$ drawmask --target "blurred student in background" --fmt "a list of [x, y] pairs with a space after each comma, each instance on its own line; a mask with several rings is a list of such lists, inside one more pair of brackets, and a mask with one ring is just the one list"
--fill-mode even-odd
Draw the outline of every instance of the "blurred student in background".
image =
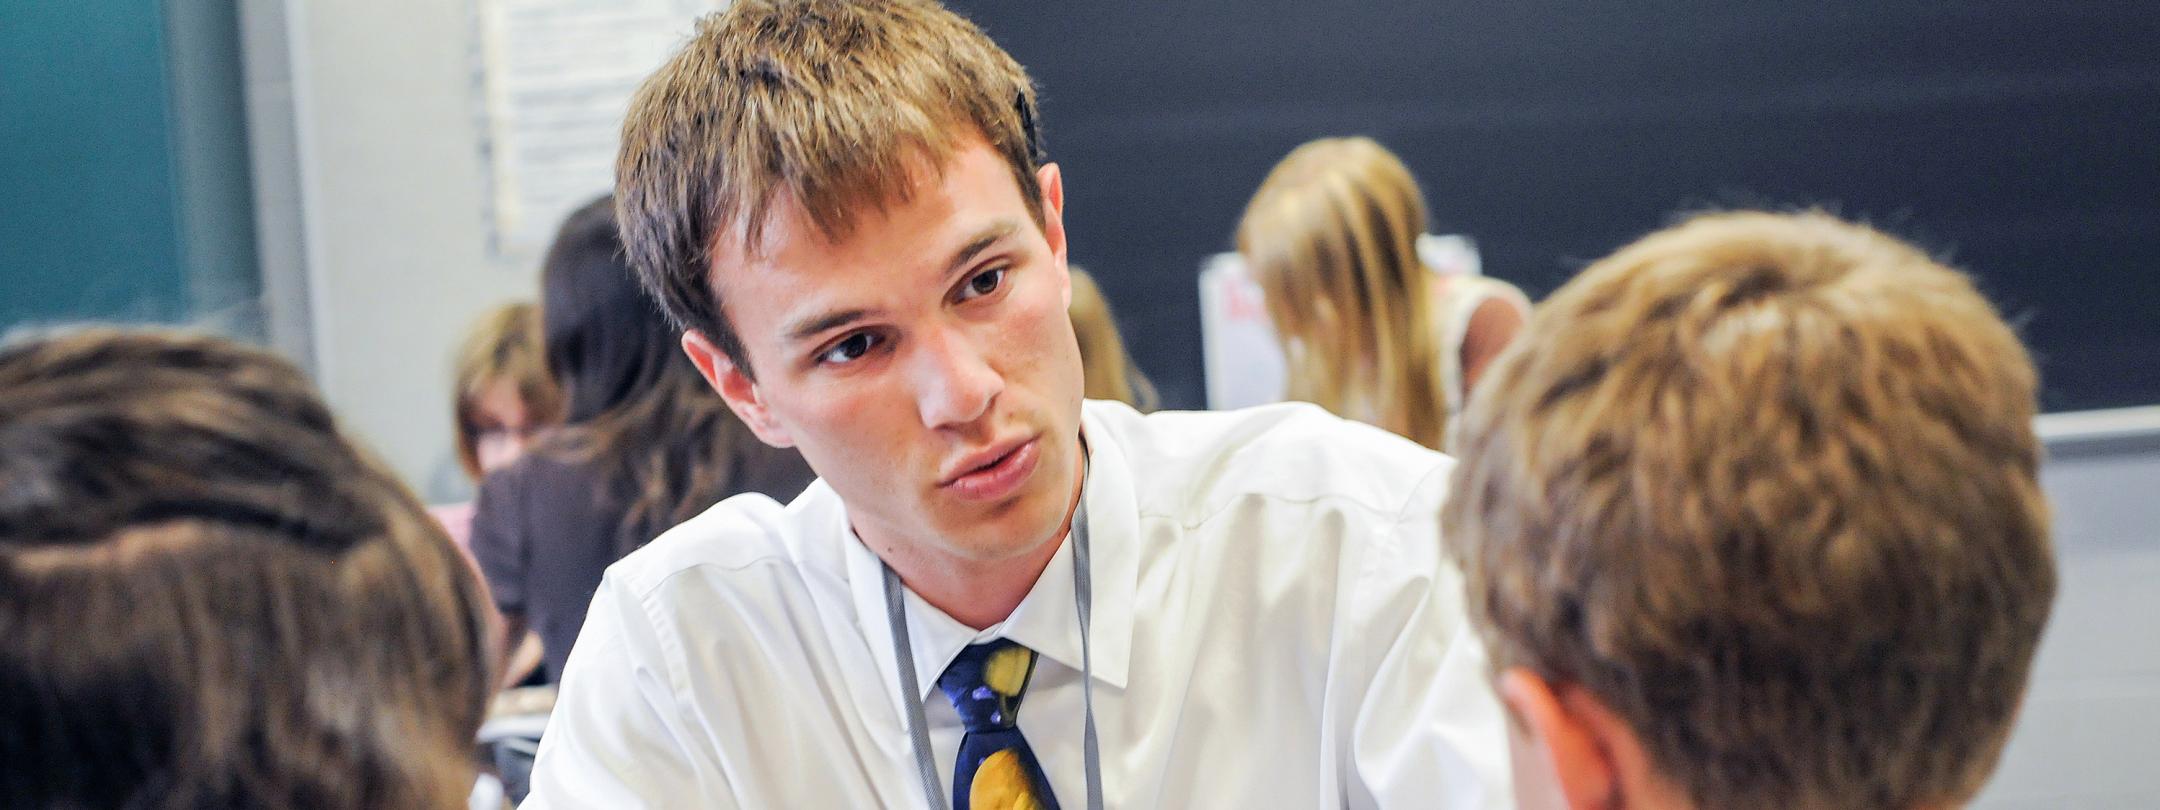
[[1078, 266], [1070, 266], [1072, 294], [1068, 310], [1078, 342], [1084, 376], [1084, 398], [1121, 401], [1143, 412], [1154, 411], [1160, 402], [1153, 385], [1134, 363], [1121, 338], [1116, 321], [1107, 301], [1092, 277]]
[[[564, 396], [548, 368], [538, 307], [528, 302], [508, 303], [484, 314], [467, 337], [459, 353], [455, 373], [453, 407], [458, 460], [475, 487], [489, 474], [516, 462], [542, 431], [561, 420]], [[432, 509], [461, 546], [468, 546], [473, 508], [470, 502]]]
[[462, 808], [473, 785], [472, 743], [490, 688], [485, 652], [488, 608], [476, 577], [413, 495], [340, 433], [326, 407], [295, 367], [264, 352], [209, 338], [93, 331], [0, 349], [0, 764], [0, 808]]
[[[479, 487], [486, 475], [507, 467], [522, 457], [541, 432], [557, 424], [562, 417], [563, 393], [548, 369], [538, 308], [527, 301], [503, 305], [484, 314], [461, 346], [455, 371], [453, 412], [458, 459], [472, 484]], [[539, 670], [542, 644], [536, 634], [527, 632], [515, 641], [500, 672], [505, 686], [524, 682]], [[475, 504], [470, 501], [430, 508], [462, 551], [469, 553]]]
[[1236, 234], [1237, 248], [1262, 289], [1287, 361], [1287, 398], [1317, 403], [1341, 415], [1375, 424], [1435, 449], [1443, 449], [1449, 423], [1487, 366], [1520, 329], [1531, 308], [1526, 297], [1510, 284], [1486, 277], [1438, 275], [1420, 259], [1415, 243], [1427, 226], [1427, 209], [1414, 177], [1395, 155], [1366, 137], [1320, 139], [1298, 147], [1273, 168], [1249, 204]]
[[1963, 806], [1985, 783], [2011, 730], [2057, 585], [2046, 504], [2036, 478], [2035, 371], [2019, 340], [1965, 278], [1897, 239], [1826, 216], [1747, 212], [1705, 216], [1643, 239], [1589, 268], [1545, 302], [1523, 336], [1527, 349], [1503, 357], [1468, 407], [1441, 535], [1466, 576], [1469, 605], [1491, 652], [1500, 692], [1513, 713], [1518, 777], [1526, 808], [1780, 808], [1906, 810]]
[[786, 502], [800, 492], [814, 477], [796, 452], [769, 447], [754, 437], [707, 386], [681, 349], [679, 338], [641, 291], [624, 258], [609, 199], [604, 197], [574, 212], [562, 225], [544, 261], [542, 311], [548, 365], [567, 397], [566, 420], [519, 462], [486, 478], [479, 498], [472, 547], [505, 617], [505, 638], [519, 638], [528, 627], [537, 632], [543, 646], [543, 681], [557, 681], [606, 567], [674, 525], [737, 493], [758, 492]]

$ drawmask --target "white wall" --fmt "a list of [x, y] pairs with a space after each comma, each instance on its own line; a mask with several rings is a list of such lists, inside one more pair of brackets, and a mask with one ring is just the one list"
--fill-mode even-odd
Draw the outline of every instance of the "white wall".
[[[469, 45], [473, 30], [469, 3], [434, 0], [344, 0], [288, 2], [274, 9], [284, 15], [300, 204], [311, 365], [335, 411], [425, 495], [440, 498], [463, 492], [451, 451], [450, 376], [455, 346], [477, 314], [503, 300], [536, 295], [536, 258], [490, 256], [484, 201], [487, 190]], [[250, 96], [274, 95], [277, 88], [258, 84]]]
[[[2097, 442], [2054, 439], [2042, 480], [2054, 507], [2060, 583], [2054, 614], [2040, 651], [2024, 713], [1995, 778], [1975, 806], [1976, 810], [2035, 810], [2061, 808], [2112, 810], [2160, 807], [2160, 685], [2160, 437], [2147, 433]], [[2160, 411], [2146, 411], [2144, 422], [2160, 421]]]

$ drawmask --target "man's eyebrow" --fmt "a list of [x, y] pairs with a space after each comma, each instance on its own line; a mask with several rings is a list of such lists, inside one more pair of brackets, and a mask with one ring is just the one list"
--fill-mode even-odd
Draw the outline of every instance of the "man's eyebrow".
[[[948, 277], [958, 272], [980, 254], [1001, 240], [1016, 232], [1020, 227], [1018, 222], [1011, 220], [1001, 220], [986, 227], [955, 252], [944, 273]], [[857, 308], [836, 311], [808, 317], [797, 322], [785, 331], [788, 341], [798, 342], [867, 317], [871, 314], [870, 310]]]
[[809, 317], [798, 322], [786, 331], [789, 341], [794, 342], [802, 341], [822, 333], [867, 317], [871, 313], [865, 309], [847, 309]]
[[978, 255], [994, 244], [1017, 231], [1020, 225], [1014, 220], [1000, 220], [985, 228], [955, 253], [954, 257], [949, 263], [944, 275], [948, 277], [960, 271]]

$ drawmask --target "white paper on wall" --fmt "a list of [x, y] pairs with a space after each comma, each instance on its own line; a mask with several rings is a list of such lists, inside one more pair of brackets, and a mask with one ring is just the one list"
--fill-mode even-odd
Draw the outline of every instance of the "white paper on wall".
[[[1199, 276], [1204, 374], [1208, 407], [1219, 411], [1280, 401], [1285, 396], [1286, 364], [1265, 306], [1264, 294], [1238, 254], [1229, 251], [1208, 257]], [[1421, 259], [1438, 275], [1482, 275], [1481, 259], [1473, 241], [1467, 236], [1425, 234], [1419, 238], [1417, 248]]]
[[542, 251], [563, 217], [579, 206], [612, 188], [612, 171], [623, 117], [634, 89], [690, 35], [697, 17], [725, 6], [725, 0], [475, 0], [474, 60], [481, 142], [489, 173], [488, 216], [494, 252], [514, 256]]

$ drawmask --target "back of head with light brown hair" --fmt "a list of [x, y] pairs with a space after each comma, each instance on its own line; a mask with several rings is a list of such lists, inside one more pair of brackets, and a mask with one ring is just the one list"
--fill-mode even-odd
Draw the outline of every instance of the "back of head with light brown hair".
[[544, 425], [560, 421], [564, 405], [562, 391], [550, 373], [538, 307], [526, 301], [502, 305], [482, 316], [460, 350], [455, 371], [454, 394], [458, 459], [469, 476], [477, 482], [483, 475], [478, 449], [481, 434], [491, 428], [490, 417], [482, 412], [481, 401], [491, 386], [501, 383], [511, 384], [525, 407], [529, 424]]
[[1427, 226], [1427, 208], [1414, 178], [1398, 157], [1367, 137], [1320, 139], [1296, 148], [1273, 169], [1248, 205], [1237, 232], [1237, 248], [1261, 287], [1288, 361], [1288, 398], [1313, 402], [1343, 415], [1366, 420], [1439, 450], [1449, 417], [1440, 366], [1441, 339], [1434, 321], [1431, 272], [1418, 257], [1416, 242]]
[[1122, 339], [1114, 316], [1105, 297], [1091, 275], [1079, 267], [1069, 266], [1073, 294], [1068, 309], [1079, 345], [1084, 376], [1084, 394], [1085, 398], [1120, 401], [1143, 411], [1152, 411], [1158, 405], [1158, 395], [1152, 383], [1137, 369]]
[[1042, 159], [1034, 87], [1022, 67], [970, 22], [930, 0], [742, 0], [700, 21], [694, 37], [638, 90], [627, 115], [616, 170], [616, 206], [626, 252], [642, 283], [679, 328], [702, 332], [748, 375], [751, 370], [709, 278], [714, 251], [723, 240], [754, 251], [774, 206], [799, 207], [827, 237], [844, 237], [860, 209], [905, 199], [921, 166], [937, 166], [971, 139], [981, 138], [1002, 155], [1041, 226], [1041, 194], [1036, 171]]
[[2018, 338], [1967, 280], [1904, 242], [1827, 215], [1741, 212], [1704, 215], [1648, 237], [1591, 266], [1547, 301], [1467, 405], [1453, 493], [1442, 516], [1446, 541], [1467, 576], [1469, 603], [1499, 669], [1519, 668], [1587, 692], [1631, 728], [1656, 768], [1703, 807], [1907, 808], [1967, 801], [1991, 771], [2015, 717], [2056, 584], [2046, 505], [2036, 480], [2035, 371]]
[[0, 764], [0, 807], [109, 808], [463, 808], [474, 777], [472, 746], [490, 688], [484, 649], [489, 608], [476, 576], [413, 495], [338, 430], [327, 408], [295, 367], [273, 356], [220, 339], [94, 330], [0, 349]]

